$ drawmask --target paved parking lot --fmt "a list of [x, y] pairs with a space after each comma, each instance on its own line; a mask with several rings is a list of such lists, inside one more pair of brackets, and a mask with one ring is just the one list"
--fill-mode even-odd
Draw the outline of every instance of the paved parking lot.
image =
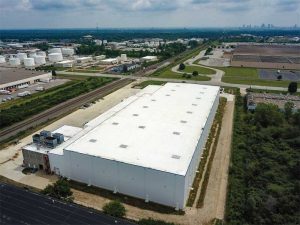
[[52, 198], [10, 185], [0, 183], [0, 224], [14, 224], [39, 225], [46, 224], [50, 225], [54, 224], [57, 225], [64, 224], [68, 225], [81, 224], [113, 225], [117, 224], [124, 225], [133, 225], [135, 224], [128, 221], [106, 215], [94, 210], [79, 206], [75, 204], [63, 202]]
[[277, 80], [277, 78], [280, 74], [282, 76], [282, 80], [293, 81], [300, 81], [300, 71], [299, 71], [281, 70], [279, 74], [277, 70], [265, 69], [259, 69], [259, 76], [261, 79], [272, 80]]
[[55, 87], [62, 84], [67, 83], [65, 82], [70, 81], [67, 79], [55, 79], [57, 80], [52, 80], [48, 83], [39, 82], [34, 84], [33, 84], [26, 88], [20, 89], [10, 95], [0, 95], [0, 105], [3, 101], [3, 99], [8, 99], [6, 98], [12, 97], [13, 99], [18, 98], [17, 95], [17, 94], [25, 91], [29, 91], [32, 95], [33, 94], [37, 92], [36, 89], [38, 87], [42, 87], [46, 90], [50, 88]]

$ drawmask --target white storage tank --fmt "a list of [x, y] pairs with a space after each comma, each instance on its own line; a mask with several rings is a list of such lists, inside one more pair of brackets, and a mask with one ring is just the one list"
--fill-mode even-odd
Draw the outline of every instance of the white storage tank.
[[120, 60], [123, 61], [127, 61], [127, 55], [125, 54], [121, 54]]
[[29, 58], [33, 58], [37, 56], [38, 55], [34, 52], [30, 53], [29, 54]]
[[1, 64], [6, 62], [5, 57], [0, 55], [0, 62]]
[[25, 57], [24, 62], [25, 67], [34, 67], [35, 65], [35, 63], [34, 58], [26, 58]]
[[67, 56], [71, 56], [74, 55], [75, 52], [73, 48], [62, 48], [62, 54]]
[[17, 58], [21, 60], [19, 61], [24, 61], [25, 58], [27, 58], [27, 54], [25, 53], [17, 53]]
[[34, 57], [35, 64], [38, 65], [42, 65], [46, 63], [46, 61], [45, 56], [40, 55], [36, 55], [38, 56]]
[[41, 51], [37, 52], [38, 57], [39, 56], [42, 56], [46, 57], [46, 52], [44, 51]]
[[10, 58], [9, 60], [9, 64], [12, 66], [18, 66], [22, 63], [21, 62], [19, 58]]
[[53, 48], [49, 50], [50, 55], [52, 53], [62, 53], [61, 48]]
[[58, 62], [63, 60], [63, 58], [62, 53], [52, 53], [48, 55], [49, 61], [52, 62]]

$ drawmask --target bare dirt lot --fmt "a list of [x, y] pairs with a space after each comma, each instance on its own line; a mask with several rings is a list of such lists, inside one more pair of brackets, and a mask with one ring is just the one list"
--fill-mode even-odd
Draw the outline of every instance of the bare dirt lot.
[[300, 46], [292, 45], [256, 45], [251, 44], [247, 45], [241, 45], [237, 46], [232, 55], [231, 61], [231, 65], [241, 67], [241, 66], [246, 67], [271, 68], [278, 69], [300, 69], [300, 59], [299, 54], [300, 50]]
[[252, 54], [267, 55], [271, 55], [290, 56], [299, 56], [300, 48], [300, 46], [279, 45], [254, 45], [250, 44], [248, 45], [239, 45], [234, 51], [235, 54], [247, 54], [251, 55]]

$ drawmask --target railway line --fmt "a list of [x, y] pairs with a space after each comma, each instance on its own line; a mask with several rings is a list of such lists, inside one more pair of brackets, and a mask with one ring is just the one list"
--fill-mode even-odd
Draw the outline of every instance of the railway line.
[[72, 111], [86, 103], [91, 101], [97, 98], [101, 98], [110, 93], [115, 91], [120, 88], [132, 82], [132, 79], [124, 78], [125, 79], [120, 79], [112, 82], [104, 86], [90, 92], [69, 100], [42, 112], [25, 120], [15, 124], [11, 126], [0, 131], [0, 142], [9, 138], [17, 134], [22, 131], [24, 131], [32, 127], [34, 127], [42, 123], [60, 116]]

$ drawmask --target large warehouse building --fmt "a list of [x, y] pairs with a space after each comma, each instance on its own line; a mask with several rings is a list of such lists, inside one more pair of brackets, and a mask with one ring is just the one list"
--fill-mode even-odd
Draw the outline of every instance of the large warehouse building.
[[20, 87], [21, 86], [25, 85], [29, 85], [43, 80], [47, 80], [52, 79], [52, 73], [46, 73], [42, 71], [28, 70], [15, 68], [1, 67], [0, 68], [0, 89], [7, 90]]
[[[179, 209], [183, 209], [187, 200], [205, 143], [209, 133], [219, 102], [219, 87], [190, 84], [169, 83], [163, 86], [149, 86], [137, 94], [125, 100], [105, 113], [86, 124], [84, 128], [76, 133], [69, 139], [48, 152], [51, 170], [59, 175], [78, 181], [128, 195], [169, 206]], [[23, 150], [32, 150], [32, 146], [25, 146]]]

